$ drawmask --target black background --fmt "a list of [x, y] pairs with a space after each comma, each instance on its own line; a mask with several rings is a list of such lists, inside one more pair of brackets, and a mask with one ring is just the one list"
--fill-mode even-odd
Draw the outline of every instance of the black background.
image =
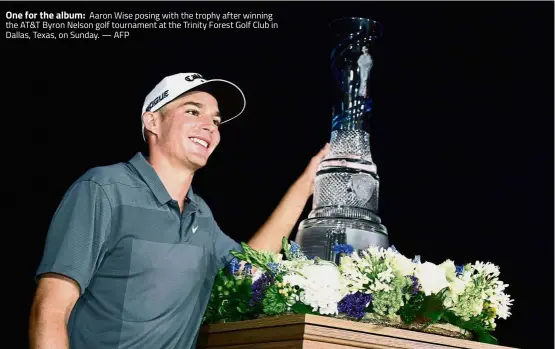
[[[17, 343], [26, 344], [28, 312], [35, 286], [33, 276], [40, 260], [48, 224], [64, 192], [77, 177], [90, 168], [130, 159], [138, 151], [146, 151], [140, 133], [140, 112], [145, 94], [164, 76], [178, 72], [199, 72], [208, 77], [230, 79], [246, 92], [247, 108], [241, 117], [221, 127], [222, 141], [205, 168], [196, 175], [193, 188], [209, 203], [220, 226], [236, 240], [247, 240], [271, 213], [285, 191], [329, 138], [330, 126], [328, 21], [343, 16], [369, 17], [384, 24], [384, 71], [375, 93], [375, 113], [372, 122], [372, 153], [381, 179], [380, 214], [390, 234], [390, 240], [405, 256], [421, 255], [422, 259], [437, 263], [449, 258], [458, 263], [488, 260], [500, 266], [502, 280], [510, 285], [507, 291], [515, 299], [511, 318], [498, 321], [497, 337], [502, 345], [530, 348], [552, 348], [553, 330], [553, 2], [459, 2], [241, 3], [11, 3], [10, 11], [149, 12], [272, 12], [279, 29], [193, 30], [135, 30], [127, 40], [114, 39], [61, 41], [2, 40], [4, 98], [3, 131], [3, 203], [8, 223], [2, 229], [8, 243], [5, 255], [11, 262], [7, 270], [16, 272], [9, 289], [18, 296], [16, 311]], [[310, 201], [302, 218], [310, 212]]]

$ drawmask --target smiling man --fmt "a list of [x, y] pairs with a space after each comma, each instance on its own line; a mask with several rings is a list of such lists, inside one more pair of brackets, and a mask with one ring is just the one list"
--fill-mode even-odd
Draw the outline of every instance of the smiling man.
[[[225, 80], [207, 80], [197, 73], [181, 73], [164, 78], [145, 99], [142, 112], [143, 136], [149, 147], [148, 157], [138, 152], [130, 161], [91, 169], [74, 182], [65, 194], [51, 222], [41, 262], [37, 271], [38, 284], [30, 316], [30, 348], [92, 348], [191, 349], [195, 347], [197, 335], [217, 271], [232, 260], [231, 250], [241, 250], [241, 246], [220, 229], [206, 203], [193, 192], [191, 185], [195, 172], [204, 166], [220, 140], [219, 126], [241, 114], [245, 107], [245, 96], [237, 86]], [[270, 217], [248, 242], [253, 248], [280, 251], [282, 236], [288, 237], [312, 193], [314, 177], [319, 164], [330, 148], [327, 144], [310, 162], [305, 170], [292, 185]]]

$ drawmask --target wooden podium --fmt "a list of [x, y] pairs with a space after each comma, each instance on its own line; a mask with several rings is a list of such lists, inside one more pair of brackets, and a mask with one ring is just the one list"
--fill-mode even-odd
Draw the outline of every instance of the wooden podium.
[[388, 349], [393, 348], [422, 349], [457, 348], [480, 349], [500, 349], [509, 347], [487, 344], [474, 341], [415, 331], [382, 326], [314, 315], [286, 315], [253, 320], [209, 325], [201, 327], [196, 348], [236, 349], [240, 348], [283, 349], [309, 348], [313, 349], [370, 348]]

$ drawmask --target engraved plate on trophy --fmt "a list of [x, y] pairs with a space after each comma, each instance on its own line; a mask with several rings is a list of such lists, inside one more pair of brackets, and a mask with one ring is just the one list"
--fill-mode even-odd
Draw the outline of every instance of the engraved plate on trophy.
[[[312, 209], [307, 219], [302, 221], [297, 232], [296, 241], [307, 255], [334, 261], [333, 245], [338, 243], [351, 244], [355, 250], [365, 249], [372, 245], [383, 247], [390, 246], [387, 231], [378, 215], [379, 181], [376, 165], [373, 161], [370, 148], [370, 119], [373, 113], [373, 95], [375, 70], [380, 68], [380, 44], [383, 32], [381, 24], [373, 20], [362, 18], [341, 18], [330, 23], [333, 46], [331, 52], [331, 73], [333, 77], [332, 96], [331, 151], [321, 163], [315, 179]], [[341, 238], [337, 236], [336, 231], [341, 231]]]

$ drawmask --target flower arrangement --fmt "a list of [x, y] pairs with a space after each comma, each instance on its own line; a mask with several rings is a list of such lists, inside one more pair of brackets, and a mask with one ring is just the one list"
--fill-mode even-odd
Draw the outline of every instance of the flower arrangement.
[[509, 318], [513, 300], [505, 291], [507, 285], [499, 280], [499, 268], [491, 263], [476, 262], [472, 264], [457, 265], [449, 259], [438, 265], [428, 262], [421, 262], [419, 257], [411, 260], [392, 248], [371, 247], [356, 254], [350, 245], [336, 245], [333, 250], [341, 256], [339, 265], [316, 258], [309, 258], [303, 254], [299, 245], [284, 238], [282, 254], [255, 250], [243, 243], [244, 252], [232, 251], [234, 258], [228, 268], [219, 270], [202, 323], [230, 322], [291, 313], [308, 314], [345, 318], [354, 321], [380, 318], [383, 324], [390, 320], [399, 319], [405, 324], [419, 324], [425, 326], [444, 323], [454, 325], [471, 333], [473, 339], [483, 342], [497, 344], [496, 338], [492, 336], [497, 320]]

